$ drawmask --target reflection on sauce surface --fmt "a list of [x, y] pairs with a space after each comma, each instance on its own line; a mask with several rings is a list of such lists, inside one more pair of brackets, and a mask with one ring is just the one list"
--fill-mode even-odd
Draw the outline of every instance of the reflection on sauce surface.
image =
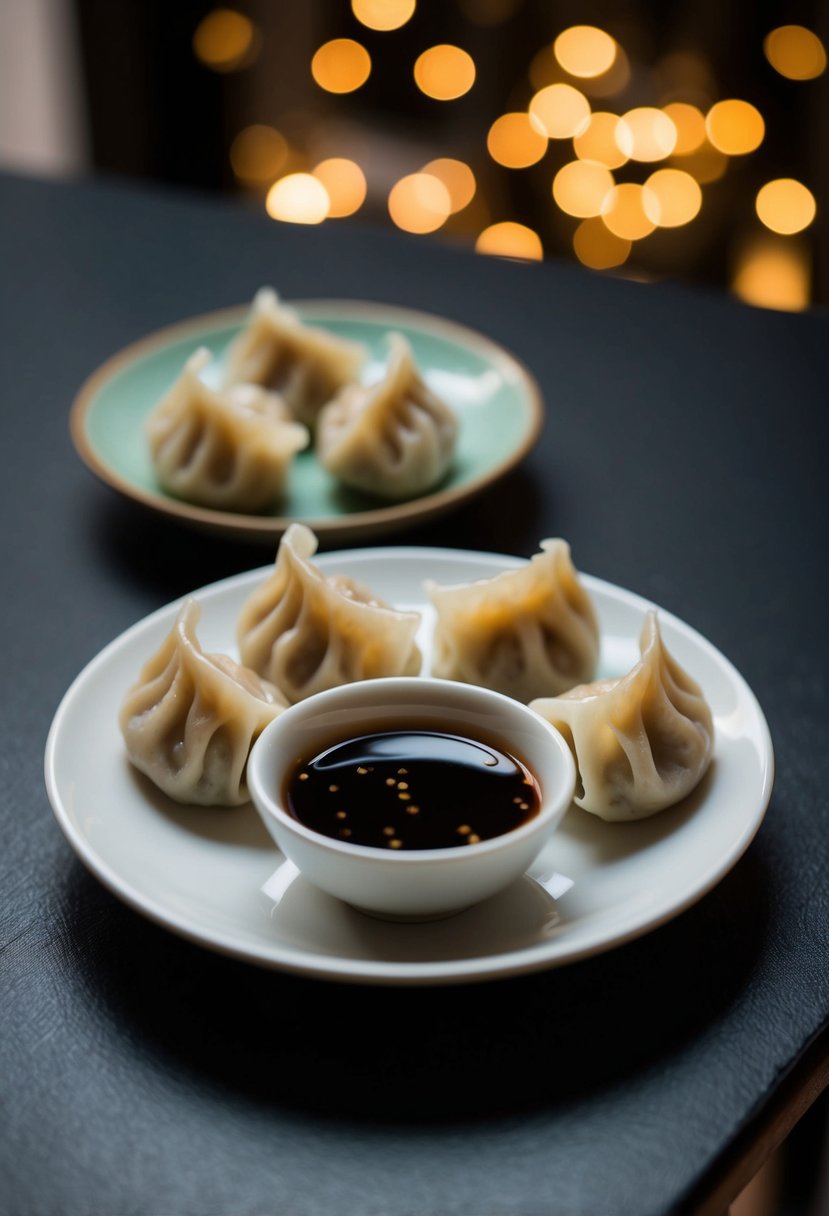
[[493, 745], [453, 734], [420, 730], [390, 730], [357, 737], [329, 747], [309, 761], [299, 761], [288, 778], [284, 799], [290, 813], [304, 825], [324, 835], [349, 843], [387, 849], [419, 850], [470, 845], [514, 830], [539, 812], [540, 798], [537, 782], [519, 760]]

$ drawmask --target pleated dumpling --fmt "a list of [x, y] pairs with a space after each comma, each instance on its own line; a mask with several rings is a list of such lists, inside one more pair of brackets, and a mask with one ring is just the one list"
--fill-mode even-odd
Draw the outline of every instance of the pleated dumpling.
[[524, 702], [543, 695], [555, 695], [593, 677], [599, 652], [599, 629], [593, 605], [571, 561], [569, 545], [559, 538], [541, 541], [541, 552], [523, 567], [498, 574], [492, 578], [457, 586], [439, 586], [431, 581], [425, 585], [436, 610], [431, 675], [485, 686]]
[[276, 293], [271, 288], [262, 288], [255, 296], [251, 313], [246, 325], [229, 346], [225, 356], [224, 384], [229, 385], [241, 382], [254, 383], [279, 392], [297, 420], [310, 428], [314, 427], [319, 410], [344, 386], [357, 380], [366, 353], [363, 347], [322, 329], [302, 324], [295, 311], [281, 304]]
[[453, 410], [429, 389], [418, 372], [410, 346], [402, 334], [389, 335], [390, 353], [384, 377], [372, 386], [353, 385], [346, 388], [320, 413], [316, 444], [320, 462], [333, 476], [350, 486], [387, 499], [404, 500], [423, 494], [438, 484], [449, 469], [458, 435], [458, 420]]
[[254, 385], [238, 385], [221, 392], [211, 389], [199, 376], [212, 359], [206, 348], [200, 348], [188, 359], [177, 381], [148, 417], [146, 427], [156, 478], [166, 491], [188, 502], [224, 510], [257, 512], [271, 505], [283, 492], [288, 468], [295, 455], [309, 444], [309, 430], [286, 417], [286, 407], [278, 396]]
[[182, 803], [205, 805], [239, 805], [249, 800], [245, 777], [250, 748], [265, 726], [285, 708], [285, 700], [275, 688], [225, 655], [204, 653], [195, 633], [201, 611], [195, 600], [189, 599], [182, 605], [173, 628], [156, 653], [147, 661], [136, 683], [125, 696], [118, 721], [130, 761], [170, 797]]
[[277, 686], [291, 703], [334, 686], [368, 678], [419, 674], [422, 656], [414, 638], [420, 621], [419, 613], [394, 610], [353, 580], [336, 576], [324, 577], [310, 560], [318, 546], [314, 533], [302, 524], [291, 524], [280, 542], [273, 574], [247, 600], [238, 619], [237, 634], [242, 661]]
[[647, 613], [640, 637], [641, 658], [626, 676], [580, 686], [558, 697], [535, 700], [530, 706], [563, 734], [572, 749], [578, 772], [576, 804], [606, 820], [631, 820], [647, 817], [677, 802], [691, 792], [705, 774], [712, 756], [714, 733], [712, 713], [697, 683], [693, 680], [667, 651], [660, 632], [655, 611]]

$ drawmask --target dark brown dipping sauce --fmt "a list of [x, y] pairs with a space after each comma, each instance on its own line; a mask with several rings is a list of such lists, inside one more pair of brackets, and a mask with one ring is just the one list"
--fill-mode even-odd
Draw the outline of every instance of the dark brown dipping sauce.
[[433, 731], [397, 730], [364, 735], [329, 747], [309, 761], [299, 761], [286, 782], [285, 799], [289, 812], [300, 822], [318, 833], [353, 844], [389, 849], [417, 850], [463, 846], [508, 833], [538, 814], [541, 798], [536, 780], [517, 759], [494, 746], [465, 737]]

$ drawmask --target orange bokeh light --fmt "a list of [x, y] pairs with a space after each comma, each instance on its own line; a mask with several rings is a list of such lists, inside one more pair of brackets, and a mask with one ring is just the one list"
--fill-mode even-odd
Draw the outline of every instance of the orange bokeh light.
[[472, 57], [463, 49], [449, 44], [440, 44], [432, 47], [423, 52], [416, 60], [414, 68], [415, 81], [419, 89], [426, 95], [436, 100], [445, 101], [455, 100], [468, 92], [475, 82], [476, 70]]
[[331, 93], [344, 94], [352, 92], [362, 86], [369, 77], [371, 69], [371, 59], [365, 48], [359, 43], [351, 39], [341, 38], [324, 43], [313, 56], [311, 67], [312, 75], [318, 86]]
[[523, 260], [537, 261], [543, 259], [543, 247], [537, 233], [524, 225], [509, 221], [492, 224], [479, 234], [475, 246], [475, 252]]
[[487, 136], [487, 147], [490, 155], [497, 163], [509, 168], [523, 168], [538, 162], [546, 153], [549, 139], [540, 124], [532, 115], [525, 112], [512, 112], [500, 116], [492, 123]]
[[422, 172], [405, 176], [392, 187], [388, 199], [388, 209], [393, 222], [402, 230], [417, 234], [425, 234], [435, 231], [443, 225], [453, 209], [449, 190], [437, 176]]
[[530, 102], [529, 113], [540, 125], [550, 139], [562, 139], [571, 138], [580, 134], [587, 128], [590, 117], [590, 105], [585, 96], [572, 86], [564, 83], [556, 83], [543, 88], [536, 93]]

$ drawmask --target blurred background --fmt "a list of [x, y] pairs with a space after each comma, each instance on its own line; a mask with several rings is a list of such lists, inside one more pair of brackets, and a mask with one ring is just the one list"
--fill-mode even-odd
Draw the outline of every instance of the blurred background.
[[[751, 305], [796, 311], [829, 305], [829, 72], [829, 3], [707, 0], [232, 0], [0, 0], [0, 170], [72, 177], [100, 174], [233, 197], [282, 223], [391, 225], [421, 240], [459, 242], [483, 256], [573, 260], [600, 274], [625, 275], [647, 282], [670, 278], [732, 293]], [[826, 1095], [732, 1209], [732, 1216], [825, 1216], [829, 1209]]]
[[727, 0], [342, 0], [239, 0], [228, 6], [193, 0], [0, 0], [0, 168], [27, 172], [115, 174], [243, 197], [278, 220], [302, 223], [370, 222], [396, 226], [423, 239], [460, 241], [484, 255], [573, 259], [599, 272], [653, 280], [670, 277], [726, 289], [750, 303], [795, 311], [829, 302], [829, 258], [823, 209], [829, 172], [826, 3], [731, 3]]

